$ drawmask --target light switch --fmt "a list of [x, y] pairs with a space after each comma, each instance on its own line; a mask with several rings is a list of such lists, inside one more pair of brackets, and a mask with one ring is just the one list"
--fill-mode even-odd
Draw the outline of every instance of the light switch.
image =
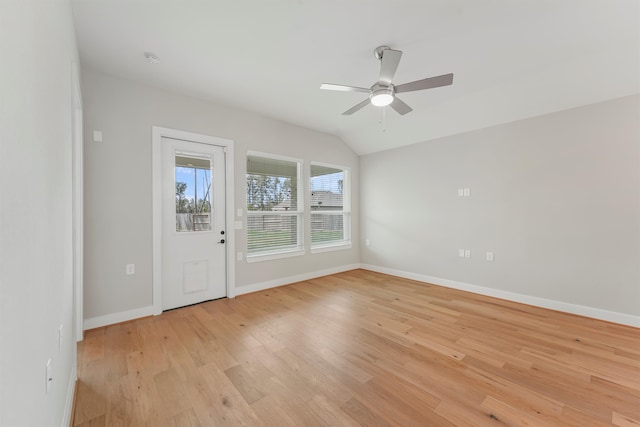
[[135, 264], [127, 264], [126, 267], [126, 273], [127, 275], [131, 275], [135, 274]]
[[464, 190], [463, 188], [459, 188], [457, 191], [458, 195], [458, 197], [463, 197], [464, 195]]
[[103, 140], [102, 132], [100, 131], [94, 130], [93, 133], [93, 141], [96, 142], [102, 142]]
[[238, 208], [237, 211], [237, 217], [242, 217], [243, 215], [243, 210], [242, 208]]
[[464, 187], [463, 192], [464, 197], [469, 197], [470, 195], [470, 188], [465, 188]]
[[465, 253], [464, 249], [459, 249], [458, 252], [458, 256], [461, 257], [465, 257]]
[[471, 251], [469, 250], [465, 250], [464, 253], [465, 258], [470, 258], [471, 256]]
[[494, 253], [492, 252], [486, 252], [486, 260], [489, 261], [494, 261]]

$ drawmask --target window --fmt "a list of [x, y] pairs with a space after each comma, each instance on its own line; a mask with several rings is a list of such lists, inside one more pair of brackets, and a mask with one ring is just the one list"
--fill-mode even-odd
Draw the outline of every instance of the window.
[[312, 163], [310, 169], [311, 249], [326, 250], [350, 247], [350, 200], [349, 169], [316, 163]]
[[211, 211], [211, 157], [197, 156], [177, 152], [175, 158], [175, 180], [176, 232], [201, 231], [211, 231], [210, 215]]
[[302, 161], [278, 156], [249, 152], [247, 158], [246, 193], [247, 209], [247, 261], [255, 261], [304, 254], [303, 237], [303, 211], [302, 190], [300, 185]]

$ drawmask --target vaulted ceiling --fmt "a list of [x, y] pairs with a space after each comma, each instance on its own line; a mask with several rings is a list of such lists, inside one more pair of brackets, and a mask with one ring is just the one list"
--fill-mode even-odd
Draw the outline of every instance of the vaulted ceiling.
[[[640, 92], [640, 2], [633, 0], [267, 0], [72, 0], [81, 61], [84, 67], [261, 114], [276, 119], [339, 136], [360, 155]], [[381, 44], [404, 52], [394, 82], [403, 83], [441, 74], [454, 73], [454, 85], [425, 91], [406, 93], [400, 97], [415, 110], [403, 117], [387, 107], [383, 132], [381, 107], [368, 106], [349, 117], [340, 113], [366, 98], [366, 94], [318, 90], [323, 82], [369, 87], [378, 79], [379, 64], [372, 51]], [[161, 62], [153, 65], [144, 58], [144, 52], [154, 52]]]

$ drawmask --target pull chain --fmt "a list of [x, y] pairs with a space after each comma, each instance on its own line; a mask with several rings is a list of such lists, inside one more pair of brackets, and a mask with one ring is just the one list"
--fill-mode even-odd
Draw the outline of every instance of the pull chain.
[[386, 106], [385, 106], [381, 108], [381, 118], [379, 121], [380, 125], [381, 123], [382, 132], [386, 132]]

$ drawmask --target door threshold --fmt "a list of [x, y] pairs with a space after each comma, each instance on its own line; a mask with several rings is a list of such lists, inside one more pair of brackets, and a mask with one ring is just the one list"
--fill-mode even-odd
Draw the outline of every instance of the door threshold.
[[180, 309], [198, 305], [213, 301], [215, 301], [228, 298], [227, 296], [223, 296], [225, 297], [216, 298], [190, 304], [183, 306], [173, 308], [164, 310], [161, 312], [163, 313]]

